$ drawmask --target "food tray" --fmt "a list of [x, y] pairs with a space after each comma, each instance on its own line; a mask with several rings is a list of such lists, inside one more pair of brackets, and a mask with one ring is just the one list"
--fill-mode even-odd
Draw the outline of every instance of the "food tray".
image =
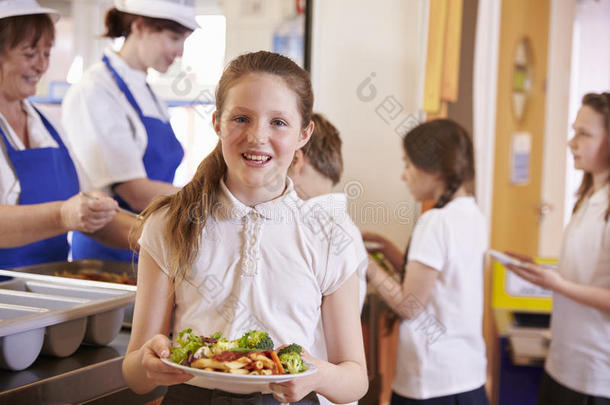
[[[35, 274], [51, 276], [58, 274], [72, 274], [77, 275], [84, 271], [93, 271], [101, 273], [109, 273], [119, 275], [125, 274], [131, 277], [135, 282], [136, 276], [137, 263], [91, 259], [83, 259], [69, 262], [65, 261], [45, 263], [41, 264], [15, 268], [11, 270], [21, 273]], [[132, 303], [125, 308], [125, 314], [123, 322], [123, 326], [130, 327], [132, 322], [134, 308]], [[106, 288], [113, 288], [115, 286], [100, 284]], [[126, 288], [126, 290], [135, 291], [135, 285], [133, 289]]]
[[117, 285], [108, 283], [35, 274], [25, 274], [14, 271], [0, 270], [0, 275], [12, 277], [9, 281], [0, 282], [0, 367], [11, 370], [21, 370], [30, 366], [36, 359], [40, 353], [60, 357], [70, 356], [83, 342], [96, 345], [106, 345], [116, 337], [121, 327], [126, 306], [133, 305], [135, 298], [135, 286]]

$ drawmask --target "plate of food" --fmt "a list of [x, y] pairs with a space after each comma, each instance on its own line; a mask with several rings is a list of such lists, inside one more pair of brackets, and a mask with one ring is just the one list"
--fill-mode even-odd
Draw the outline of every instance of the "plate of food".
[[283, 382], [313, 374], [318, 371], [316, 366], [303, 360], [301, 356], [302, 347], [297, 344], [292, 344], [275, 350], [273, 342], [267, 332], [251, 330], [238, 339], [229, 341], [219, 333], [209, 336], [197, 336], [190, 328], [180, 332], [171, 351], [170, 357], [160, 360], [168, 365], [184, 371], [196, 377], [186, 383], [210, 389], [217, 389], [240, 394], [258, 392], [267, 393], [271, 392], [267, 384]]

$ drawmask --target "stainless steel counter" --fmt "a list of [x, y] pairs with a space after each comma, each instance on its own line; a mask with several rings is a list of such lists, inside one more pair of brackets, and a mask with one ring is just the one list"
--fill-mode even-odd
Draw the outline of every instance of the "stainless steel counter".
[[[21, 371], [0, 370], [0, 404], [79, 404], [92, 403], [99, 404], [107, 402], [116, 404], [129, 402], [130, 405], [143, 404], [163, 394], [164, 388], [156, 390], [149, 394], [141, 396], [132, 393], [127, 388], [121, 373], [121, 364], [129, 339], [129, 331], [123, 329], [109, 345], [101, 347], [82, 345], [73, 355], [66, 358], [57, 358], [45, 356], [40, 356], [28, 369]], [[122, 399], [117, 401], [118, 396]]]

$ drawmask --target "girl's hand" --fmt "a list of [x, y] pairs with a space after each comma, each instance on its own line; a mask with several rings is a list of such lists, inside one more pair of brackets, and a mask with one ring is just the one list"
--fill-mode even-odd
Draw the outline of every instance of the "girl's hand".
[[159, 358], [168, 358], [170, 354], [170, 342], [167, 336], [159, 334], [153, 337], [149, 340], [140, 348], [141, 354], [141, 366], [146, 372], [146, 377], [156, 385], [171, 385], [183, 383], [193, 378], [193, 375], [165, 364]]
[[504, 253], [517, 259], [523, 262], [528, 263], [532, 263], [533, 265], [534, 261], [533, 258], [529, 256], [508, 251], [505, 251]]
[[538, 265], [531, 262], [526, 263], [521, 257], [517, 257], [524, 262], [523, 266], [518, 266], [510, 264], [506, 265], [508, 269], [520, 277], [528, 281], [541, 287], [555, 291], [564, 280], [560, 273], [555, 269]]
[[285, 403], [298, 402], [314, 390], [319, 386], [320, 369], [327, 362], [313, 357], [304, 350], [302, 351], [301, 356], [306, 362], [315, 364], [319, 371], [309, 376], [293, 379], [293, 380], [281, 383], [270, 383], [269, 386], [273, 393], [274, 398], [281, 403]]
[[74, 230], [88, 233], [92, 233], [102, 228], [111, 221], [118, 210], [118, 204], [115, 200], [100, 192], [90, 192], [91, 197], [87, 197], [80, 193], [63, 202], [60, 209], [60, 220], [63, 228], [67, 230]]

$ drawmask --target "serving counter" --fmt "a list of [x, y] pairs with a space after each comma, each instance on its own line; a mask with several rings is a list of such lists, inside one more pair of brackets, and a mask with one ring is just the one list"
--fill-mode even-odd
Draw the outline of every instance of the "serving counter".
[[20, 371], [0, 370], [0, 405], [29, 404], [113, 404], [128, 403], [132, 405], [143, 404], [162, 395], [165, 389], [161, 388], [142, 396], [134, 394], [127, 388], [121, 373], [121, 364], [129, 339], [129, 331], [124, 328], [108, 346], [97, 346], [81, 345], [73, 355], [65, 358], [59, 358], [48, 356], [41, 356], [27, 369]]

